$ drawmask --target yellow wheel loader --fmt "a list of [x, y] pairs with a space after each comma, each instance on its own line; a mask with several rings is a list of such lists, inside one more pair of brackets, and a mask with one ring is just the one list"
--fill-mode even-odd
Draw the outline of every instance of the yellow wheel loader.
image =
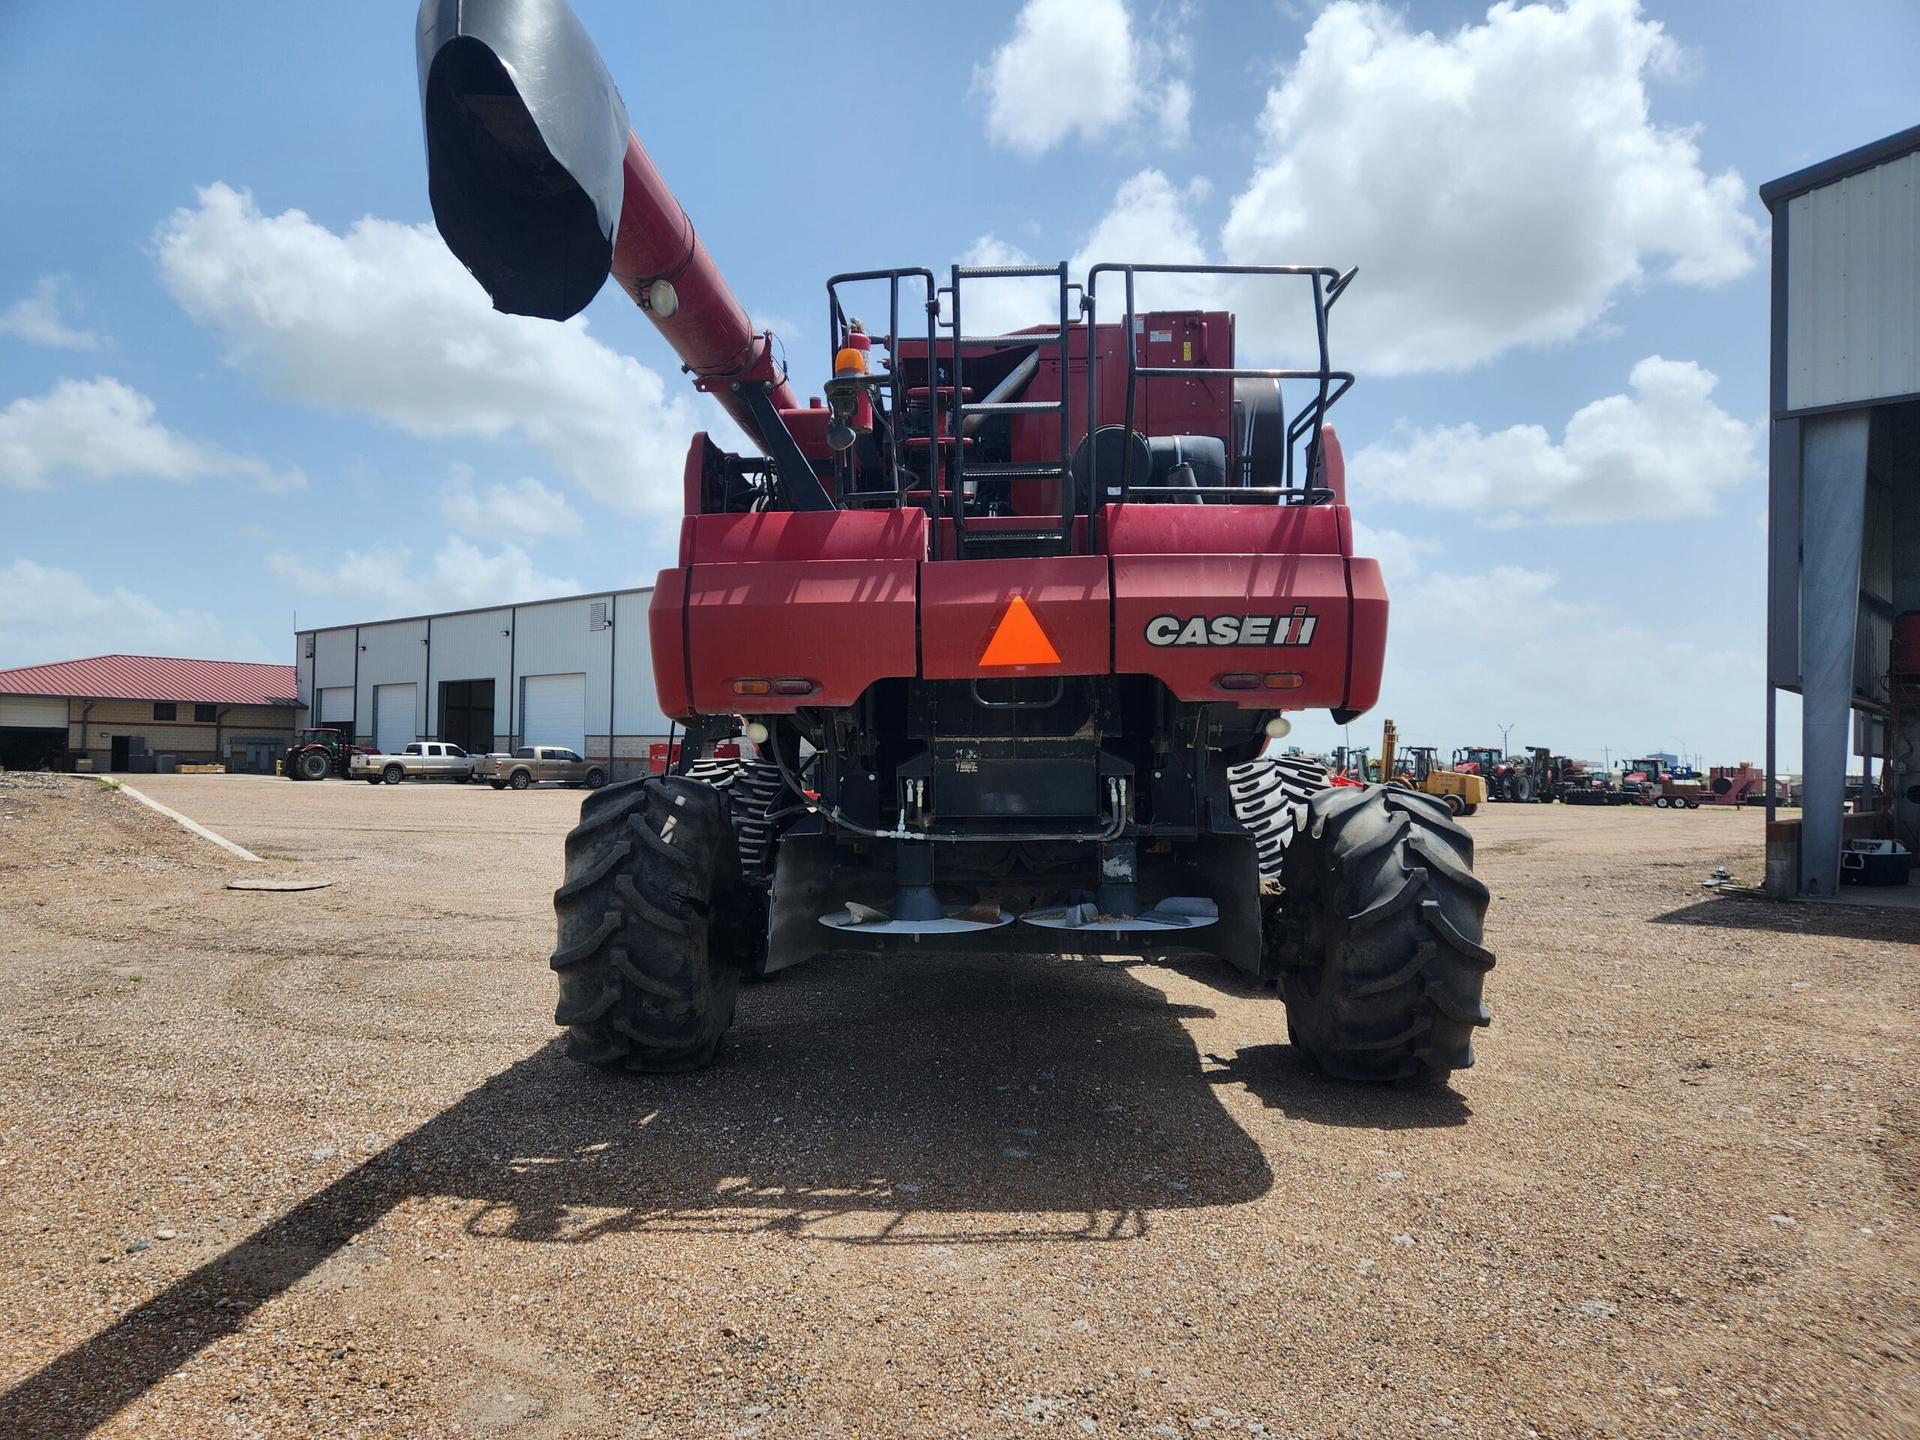
[[1399, 746], [1396, 724], [1390, 719], [1385, 721], [1380, 762], [1380, 775], [1390, 783], [1440, 798], [1455, 816], [1472, 815], [1489, 797], [1487, 782], [1481, 775], [1457, 773], [1436, 761], [1436, 746]]

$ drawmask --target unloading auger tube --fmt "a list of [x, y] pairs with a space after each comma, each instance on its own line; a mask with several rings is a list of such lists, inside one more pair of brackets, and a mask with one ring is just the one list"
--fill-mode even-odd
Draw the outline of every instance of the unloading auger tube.
[[[764, 455], [740, 455], [695, 434], [677, 482], [686, 503], [673, 563], [659, 573], [646, 616], [659, 711], [688, 734], [675, 773], [621, 781], [586, 796], [556, 896], [558, 1020], [578, 1058], [605, 1067], [670, 1072], [708, 1064], [724, 1040], [739, 984], [832, 951], [882, 952], [906, 964], [931, 949], [1046, 955], [1203, 951], [1284, 994], [1293, 1046], [1328, 1075], [1372, 1081], [1437, 1080], [1469, 1064], [1484, 1005], [1486, 887], [1472, 874], [1473, 835], [1432, 795], [1332, 779], [1316, 760], [1267, 754], [1297, 711], [1322, 710], [1344, 725], [1378, 702], [1389, 604], [1378, 561], [1356, 552], [1340, 444], [1326, 414], [1355, 379], [1329, 359], [1327, 315], [1355, 274], [1329, 265], [1216, 266], [1102, 262], [1076, 277], [1066, 265], [870, 269], [830, 277], [827, 403], [799, 409], [768, 336], [754, 328], [639, 141], [601, 57], [564, 0], [423, 0], [416, 39], [432, 211], [444, 239], [501, 311], [560, 321], [579, 313], [612, 275]], [[1279, 370], [1238, 359], [1233, 313], [1154, 309], [1135, 289], [1197, 271], [1229, 284], [1305, 286], [1312, 302], [1314, 364]], [[1050, 295], [1028, 327], [978, 334], [976, 290], [1013, 279]], [[755, 748], [733, 759], [715, 746], [738, 735]]]
[[416, 43], [432, 210], [441, 235], [501, 311], [553, 320], [569, 319], [593, 300], [609, 273], [650, 318], [693, 375], [763, 449], [770, 441], [746, 386], [759, 387], [774, 411], [798, 405], [766, 333], [758, 333], [629, 124], [628, 114], [596, 48], [565, 0], [423, 0]]

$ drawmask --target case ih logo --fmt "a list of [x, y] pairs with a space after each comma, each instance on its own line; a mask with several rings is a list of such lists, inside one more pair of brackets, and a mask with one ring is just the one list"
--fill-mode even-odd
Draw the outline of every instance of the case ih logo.
[[1156, 616], [1144, 628], [1147, 643], [1159, 647], [1309, 646], [1318, 620], [1303, 606], [1296, 606], [1288, 615]]

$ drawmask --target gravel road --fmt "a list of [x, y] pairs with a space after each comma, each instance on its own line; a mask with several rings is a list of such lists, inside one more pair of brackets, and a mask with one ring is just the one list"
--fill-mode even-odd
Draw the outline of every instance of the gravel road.
[[[1282, 1008], [1209, 965], [839, 958], [748, 989], [723, 1063], [692, 1078], [607, 1078], [573, 1067], [552, 1039], [549, 900], [577, 793], [145, 776], [143, 790], [267, 858], [250, 867], [90, 781], [0, 775], [0, 1435], [155, 1437], [1258, 1436], [1912, 1436], [1920, 1434], [1920, 947], [1915, 917], [1707, 895], [1698, 883], [1716, 863], [1758, 878], [1758, 814], [1492, 806], [1474, 818], [1497, 952], [1479, 1066], [1441, 1091], [1348, 1089], [1303, 1071], [1286, 1043]], [[335, 881], [309, 893], [229, 892], [227, 880], [254, 873]]]

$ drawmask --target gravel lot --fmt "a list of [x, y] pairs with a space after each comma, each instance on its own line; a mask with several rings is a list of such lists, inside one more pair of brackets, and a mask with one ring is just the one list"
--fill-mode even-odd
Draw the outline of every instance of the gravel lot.
[[[0, 1408], [5, 1437], [490, 1436], [561, 1437], [1016, 1435], [1913, 1436], [1920, 1433], [1920, 991], [1915, 917], [1707, 896], [1698, 883], [1716, 863], [1758, 879], [1759, 815], [1491, 806], [1475, 818], [1497, 952], [1480, 1066], [1438, 1092], [1347, 1089], [1305, 1073], [1285, 1045], [1282, 1009], [1208, 965], [836, 959], [745, 991], [729, 1054], [702, 1076], [613, 1080], [572, 1067], [552, 1040], [549, 901], [578, 794], [212, 777], [143, 777], [148, 793], [268, 858], [249, 867], [90, 781], [0, 775]], [[234, 893], [227, 880], [257, 872], [337, 882], [309, 893]]]

